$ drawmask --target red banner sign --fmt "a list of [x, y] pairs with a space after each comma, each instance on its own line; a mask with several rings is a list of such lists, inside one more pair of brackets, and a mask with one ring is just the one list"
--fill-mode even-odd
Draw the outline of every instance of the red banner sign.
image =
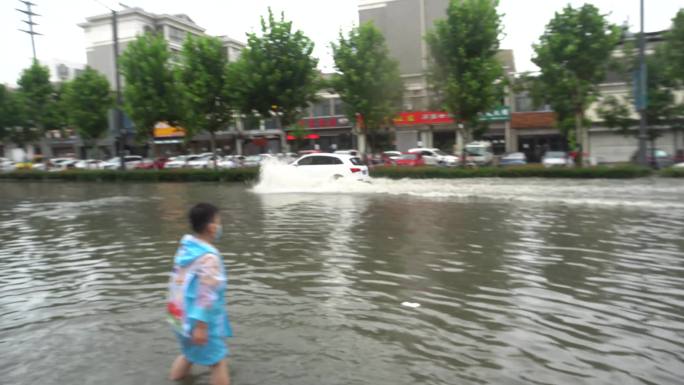
[[454, 119], [446, 112], [440, 111], [415, 111], [413, 112], [401, 112], [394, 120], [394, 125], [408, 125], [431, 124], [449, 124], [454, 123]]

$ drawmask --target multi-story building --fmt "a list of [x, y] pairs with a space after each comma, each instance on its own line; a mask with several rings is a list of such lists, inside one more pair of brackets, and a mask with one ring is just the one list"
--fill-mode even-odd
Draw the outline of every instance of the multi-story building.
[[[149, 32], [156, 32], [165, 38], [171, 53], [172, 60], [177, 62], [184, 42], [188, 35], [200, 36], [205, 34], [205, 29], [198, 25], [188, 16], [184, 14], [171, 15], [167, 14], [155, 14], [136, 7], [131, 7], [117, 12], [117, 22], [119, 49], [119, 54], [125, 51], [128, 44], [141, 34]], [[86, 18], [86, 22], [79, 24], [84, 31], [86, 39], [87, 61], [88, 65], [105, 75], [113, 88], [115, 81], [114, 46], [112, 26], [113, 19], [111, 14], [102, 14]], [[176, 136], [167, 137], [166, 132], [183, 133], [183, 130], [170, 130], [166, 128], [159, 128], [160, 135], [155, 137], [155, 141], [162, 150], [161, 154], [180, 152], [184, 146], [184, 138]], [[221, 36], [228, 61], [236, 61], [246, 44], [226, 36]], [[227, 128], [225, 132], [221, 132], [217, 138], [222, 147], [230, 148], [236, 139], [233, 131]], [[208, 147], [208, 135], [199, 134], [191, 141], [192, 147], [203, 148]], [[101, 144], [107, 152], [113, 153], [114, 140], [111, 136], [102, 140]], [[132, 124], [125, 118], [124, 125], [128, 132], [127, 143], [133, 143]], [[125, 80], [121, 79], [122, 85]]]
[[[599, 163], [627, 162], [632, 158], [638, 149], [638, 125], [633, 127], [625, 133], [605, 125], [597, 111], [603, 98], [613, 96], [628, 103], [633, 91], [633, 78], [613, 71], [607, 74], [605, 79], [599, 86], [600, 98], [587, 109], [586, 117], [591, 123], [584, 138], [584, 150], [590, 158]], [[548, 105], [539, 106], [534, 104], [530, 96], [523, 92], [514, 95], [510, 140], [507, 144], [507, 151], [518, 151], [526, 153], [528, 160], [534, 162], [539, 161], [544, 152], [550, 150], [567, 150], [567, 139], [556, 127], [556, 116]], [[664, 150], [672, 155], [684, 149], [684, 133], [670, 127], [660, 127], [649, 123], [649, 130], [655, 134], [654, 147]], [[649, 55], [655, 52], [655, 47], [663, 41], [662, 32], [646, 33], [646, 54]], [[632, 36], [624, 40], [615, 48], [614, 56], [618, 57], [624, 55], [624, 42], [636, 38]], [[638, 114], [633, 109], [632, 116], [634, 122], [638, 121]], [[684, 95], [680, 92], [678, 96], [680, 101], [684, 100]]]
[[[359, 23], [371, 22], [383, 33], [391, 56], [398, 61], [401, 76], [404, 83], [404, 101], [403, 109], [392, 130], [394, 144], [400, 151], [417, 146], [436, 147], [451, 151], [456, 141], [456, 123], [435, 106], [436, 102], [431, 96], [428, 80], [428, 70], [429, 49], [425, 37], [437, 20], [445, 18], [449, 0], [361, 0], [359, 7]], [[483, 138], [492, 141], [496, 152], [503, 152], [510, 128], [509, 99], [501, 100], [501, 107], [496, 109], [496, 113], [490, 114], [489, 129]], [[502, 50], [498, 56], [507, 75], [512, 75], [515, 71], [513, 52], [509, 50]]]

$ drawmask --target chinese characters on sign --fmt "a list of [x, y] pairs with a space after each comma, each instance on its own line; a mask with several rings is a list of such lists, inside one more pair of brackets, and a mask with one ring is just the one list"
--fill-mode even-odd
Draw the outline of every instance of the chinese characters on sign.
[[394, 120], [394, 125], [406, 125], [429, 124], [449, 124], [454, 122], [454, 120], [448, 113], [444, 112], [422, 111], [418, 111], [414, 112], [402, 112]]
[[[435, 124], [451, 124], [455, 122], [452, 116], [446, 112], [441, 111], [437, 112], [433, 111], [416, 111], [414, 112], [401, 112], [394, 120], [394, 124], [398, 126], [407, 125], [419, 125], [424, 124], [428, 125]], [[510, 108], [507, 106], [501, 106], [494, 110], [482, 115], [481, 120], [486, 121], [506, 121], [510, 120]]]

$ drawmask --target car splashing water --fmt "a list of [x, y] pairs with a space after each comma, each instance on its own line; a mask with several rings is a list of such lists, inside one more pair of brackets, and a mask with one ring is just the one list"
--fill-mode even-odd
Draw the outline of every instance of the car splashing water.
[[671, 181], [659, 179], [650, 179], [648, 183], [635, 183], [631, 180], [566, 180], [527, 178], [523, 181], [515, 178], [436, 179], [409, 179], [393, 180], [385, 178], [372, 178], [370, 182], [363, 182], [347, 178], [338, 179], [328, 178], [312, 178], [299, 172], [298, 168], [276, 160], [270, 160], [262, 164], [258, 183], [252, 187], [252, 191], [259, 194], [338, 194], [405, 195], [426, 198], [440, 198], [464, 201], [486, 201], [505, 202], [512, 201], [572, 205], [646, 207], [659, 209], [668, 208], [684, 209], [682, 186]]
[[[120, 385], [169, 384], [165, 377], [179, 348], [163, 315], [168, 276], [179, 237], [187, 231], [186, 210], [199, 201], [215, 202], [221, 209], [225, 236], [218, 242], [229, 276], [227, 302], [236, 337], [230, 340], [232, 382], [244, 385], [296, 384], [301, 385], [394, 384], [680, 384], [684, 371], [684, 180], [644, 179], [625, 181], [526, 180], [373, 180], [371, 184], [343, 180], [311, 182], [290, 173], [291, 168], [265, 166], [261, 181], [254, 186], [220, 183], [0, 183], [0, 384], [115, 384]], [[207, 369], [195, 368], [188, 384], [209, 384]]]

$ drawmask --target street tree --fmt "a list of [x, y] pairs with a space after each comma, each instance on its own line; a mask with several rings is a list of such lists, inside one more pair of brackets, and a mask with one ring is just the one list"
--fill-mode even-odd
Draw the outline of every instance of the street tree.
[[[473, 132], [484, 123], [478, 119], [480, 115], [493, 109], [499, 102], [502, 95], [502, 87], [503, 69], [497, 58], [502, 30], [501, 15], [497, 12], [498, 0], [451, 0], [447, 9], [447, 19], [437, 21], [433, 29], [426, 38], [431, 53], [430, 76], [431, 84], [444, 108], [462, 123], [457, 126], [456, 135], [460, 133], [464, 143], [470, 140]], [[465, 162], [465, 146], [462, 146], [462, 161]]]
[[[364, 137], [370, 133], [372, 138], [374, 133], [384, 125], [390, 125], [394, 116], [400, 111], [403, 94], [403, 85], [399, 70], [398, 63], [389, 56], [389, 51], [382, 33], [369, 21], [350, 31], [347, 37], [340, 33], [338, 42], [331, 44], [336, 68], [338, 72], [332, 79], [332, 86], [346, 105], [346, 113], [351, 121], [357, 121], [357, 115], [361, 126], [360, 130]], [[370, 148], [372, 152], [374, 143], [371, 139]], [[360, 148], [359, 151], [365, 152], [365, 148]]]
[[86, 67], [82, 73], [67, 85], [64, 100], [69, 124], [76, 130], [83, 141], [91, 147], [91, 152], [96, 146], [96, 142], [108, 131], [108, 112], [114, 103], [113, 98], [107, 78], [90, 67]]
[[606, 16], [600, 13], [599, 9], [589, 3], [577, 8], [568, 5], [561, 12], [557, 12], [546, 28], [538, 43], [534, 45], [535, 56], [532, 60], [540, 69], [539, 81], [547, 102], [557, 114], [559, 126], [567, 132], [574, 120], [574, 131], [569, 134], [571, 148], [576, 143], [577, 154], [575, 161], [581, 166], [586, 136], [586, 126], [585, 111], [598, 96], [598, 85], [604, 79], [610, 63], [611, 55], [621, 36], [620, 29], [607, 21]]
[[211, 144], [211, 152], [216, 153], [216, 132], [225, 128], [231, 119], [232, 107], [227, 81], [227, 58], [221, 40], [217, 38], [205, 36], [199, 37], [193, 37], [189, 35], [184, 43], [177, 72], [178, 84], [185, 104], [182, 110], [185, 112], [181, 118], [181, 123], [190, 133], [209, 132]]
[[17, 92], [11, 90], [4, 85], [0, 84], [0, 141], [10, 140], [14, 141], [17, 130], [21, 130], [20, 126], [22, 125], [24, 121], [22, 107]]
[[[652, 149], [654, 142], [659, 135], [659, 130], [653, 128], [662, 128], [678, 130], [684, 129], [684, 107], [677, 102], [676, 94], [678, 90], [678, 86], [675, 80], [670, 75], [666, 69], [667, 63], [663, 56], [667, 53], [660, 46], [653, 55], [645, 58], [647, 71], [646, 86], [647, 103], [644, 111], [649, 127], [648, 133]], [[638, 130], [634, 129], [639, 125], [639, 118], [634, 107], [636, 97], [633, 86], [632, 91], [627, 97], [621, 98], [614, 96], [608, 96], [599, 102], [598, 114], [606, 126], [617, 130], [625, 135], [638, 135]], [[625, 83], [631, 83], [633, 79], [632, 73], [638, 68], [638, 56], [627, 50], [622, 58], [624, 62], [622, 76]]]
[[39, 139], [44, 134], [56, 106], [55, 99], [55, 90], [50, 81], [50, 75], [48, 67], [40, 65], [38, 61], [34, 60], [31, 66], [23, 70], [18, 82], [18, 86], [17, 95], [24, 111], [21, 116], [23, 117], [21, 134], [15, 138], [22, 142], [29, 142]]
[[149, 32], [137, 37], [134, 41], [130, 42], [120, 57], [120, 69], [125, 82], [123, 90], [124, 102], [124, 109], [134, 124], [138, 140], [151, 140], [154, 155], [156, 155], [154, 143], [154, 128], [157, 123], [164, 121], [174, 125], [182, 114], [181, 105], [181, 96], [177, 89], [167, 43], [161, 35]]
[[667, 64], [669, 74], [679, 81], [680, 86], [684, 85], [684, 9], [680, 9], [676, 16], [673, 19], [671, 29], [665, 33], [665, 40], [663, 46], [663, 50], [664, 58]]
[[315, 100], [319, 85], [319, 74], [316, 68], [318, 60], [311, 55], [315, 44], [300, 30], [294, 30], [291, 21], [286, 21], [283, 13], [277, 20], [269, 7], [267, 19], [261, 17], [261, 34], [252, 33], [248, 34], [248, 42], [238, 61], [230, 64], [228, 86], [237, 108], [246, 115], [258, 114], [263, 118], [277, 117], [282, 127], [287, 128], [296, 123], [303, 110]]

